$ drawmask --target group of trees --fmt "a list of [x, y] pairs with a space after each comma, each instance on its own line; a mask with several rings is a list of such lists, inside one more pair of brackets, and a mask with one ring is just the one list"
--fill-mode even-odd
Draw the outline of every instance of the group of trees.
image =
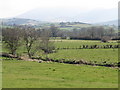
[[109, 39], [117, 38], [118, 35], [117, 34], [113, 28], [109, 28], [105, 29], [105, 28], [101, 26], [97, 27], [93, 26], [94, 27], [82, 28], [80, 30], [78, 29], [73, 29], [72, 33], [71, 31], [70, 33], [70, 37], [74, 39], [75, 38], [82, 39], [86, 39], [99, 40], [103, 39], [105, 37], [109, 37]]
[[[114, 28], [110, 27], [98, 26], [87, 27], [83, 28], [75, 28], [72, 30], [61, 30], [57, 27], [55, 25], [51, 25], [50, 30], [51, 32], [50, 37], [60, 37], [64, 39], [66, 39], [68, 37], [71, 39], [76, 39], [91, 40], [100, 40], [104, 41], [113, 39], [117, 39], [118, 41], [119, 37], [118, 33]], [[62, 25], [65, 23], [59, 23]], [[73, 23], [77, 23], [79, 22], [75, 22]]]
[[119, 37], [117, 36], [119, 36], [117, 31], [115, 30], [113, 29], [115, 28], [109, 27], [106, 28], [102, 26], [94, 26], [90, 27], [82, 28], [79, 29], [75, 28], [72, 30], [66, 30], [68, 31], [64, 30], [60, 30], [56, 27], [54, 26], [51, 28], [55, 28], [51, 31], [55, 34], [51, 35], [54, 37], [59, 37], [64, 38], [69, 37], [71, 39], [77, 39], [92, 40], [103, 40], [103, 41], [107, 39], [107, 40], [114, 39], [119, 39]]
[[10, 50], [11, 54], [15, 55], [16, 53], [17, 48], [18, 50], [18, 46], [20, 46], [19, 39], [20, 41], [20, 35], [19, 28], [15, 27], [13, 28], [6, 28], [2, 29], [2, 36], [3, 38], [2, 39], [5, 43], [6, 48]]
[[7, 49], [9, 50], [11, 54], [16, 55], [17, 55], [17, 54], [16, 50], [17, 51], [19, 47], [25, 46], [26, 47], [26, 51], [28, 55], [30, 58], [34, 55], [36, 51], [41, 50], [46, 54], [51, 53], [55, 48], [52, 42], [51, 40], [50, 42], [50, 35], [51, 33], [50, 28], [44, 29], [36, 29], [32, 27], [24, 26], [12, 26], [14, 27], [10, 27], [4, 28], [2, 30], [2, 40]]
[[72, 25], [81, 24], [85, 24], [87, 23], [79, 22], [60, 22], [60, 27], [66, 27], [68, 25]]

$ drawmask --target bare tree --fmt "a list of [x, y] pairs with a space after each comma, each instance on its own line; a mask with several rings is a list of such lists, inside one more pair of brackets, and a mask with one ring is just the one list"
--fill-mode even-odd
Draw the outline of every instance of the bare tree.
[[37, 30], [36, 32], [35, 28], [29, 27], [25, 27], [23, 31], [23, 38], [25, 42], [26, 47], [28, 56], [29, 56], [30, 59], [31, 57], [32, 56], [33, 56], [35, 52], [32, 50], [34, 44], [38, 37]]
[[88, 28], [88, 32], [90, 36], [91, 40], [92, 39], [95, 37], [96, 31], [96, 27], [93, 26], [93, 27]]
[[50, 32], [48, 28], [48, 30], [46, 29], [42, 29], [41, 35], [40, 39], [41, 38], [40, 48], [43, 52], [44, 50], [45, 55], [46, 54], [46, 58], [48, 58], [48, 56], [47, 56], [49, 53], [53, 53], [54, 49], [55, 51], [55, 47], [52, 40], [51, 42], [50, 39]]
[[108, 36], [103, 36], [101, 40], [101, 41], [105, 43], [109, 41], [110, 39], [110, 37]]
[[51, 33], [52, 38], [53, 37], [57, 37], [58, 32], [59, 30], [57, 29], [59, 28], [54, 25], [51, 25], [50, 29]]
[[5, 44], [6, 42], [6, 47], [10, 52], [11, 54], [15, 55], [16, 53], [16, 51], [20, 45], [19, 43], [20, 37], [20, 28], [19, 28], [15, 26], [13, 27], [9, 28], [11, 27], [7, 28], [9, 27], [2, 29], [2, 33], [3, 39], [2, 40]]
[[101, 27], [97, 27], [96, 32], [97, 30], [97, 34], [100, 39], [102, 39], [102, 38], [104, 35], [105, 30], [103, 26], [99, 26]]
[[112, 36], [113, 36], [115, 32], [114, 28], [109, 28], [108, 31], [110, 37], [112, 40]]

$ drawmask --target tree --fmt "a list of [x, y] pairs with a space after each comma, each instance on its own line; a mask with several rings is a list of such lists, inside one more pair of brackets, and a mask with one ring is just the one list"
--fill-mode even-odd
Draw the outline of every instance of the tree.
[[99, 26], [101, 27], [97, 27], [97, 34], [100, 39], [102, 39], [102, 38], [104, 35], [105, 30], [103, 26]]
[[[23, 28], [23, 38], [25, 42], [26, 50], [27, 48], [27, 53], [30, 59], [34, 54], [35, 53], [34, 50], [32, 50], [34, 43], [37, 39], [38, 37], [37, 30], [36, 32], [35, 28], [30, 27], [27, 27]], [[34, 46], [34, 48], [35, 48], [35, 47]]]
[[101, 41], [105, 43], [109, 41], [110, 39], [110, 37], [108, 36], [103, 36], [101, 40]]
[[51, 33], [51, 37], [57, 37], [57, 34], [59, 30], [57, 29], [59, 28], [54, 25], [51, 25], [50, 29]]
[[19, 28], [15, 26], [14, 27], [8, 28], [9, 27], [2, 29], [2, 37], [3, 37], [2, 41], [6, 43], [6, 47], [7, 47], [11, 54], [16, 55], [16, 51], [20, 45], [19, 43], [20, 37], [20, 28]]
[[115, 31], [114, 28], [109, 28], [108, 30], [110, 38], [112, 39], [112, 35], [113, 36]]
[[46, 29], [47, 30], [43, 29], [42, 28], [41, 37], [40, 35], [41, 40], [40, 47], [41, 50], [44, 51], [45, 55], [46, 53], [46, 60], [48, 58], [48, 54], [51, 53], [53, 53], [55, 49], [55, 46], [53, 45], [53, 41], [50, 41], [50, 31]]
[[88, 30], [88, 34], [89, 33], [91, 39], [94, 39], [96, 32], [96, 27], [92, 26], [94, 27], [90, 27]]

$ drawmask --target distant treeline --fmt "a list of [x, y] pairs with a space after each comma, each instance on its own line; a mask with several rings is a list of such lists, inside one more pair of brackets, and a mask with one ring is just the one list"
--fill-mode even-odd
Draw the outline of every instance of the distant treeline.
[[63, 35], [60, 37], [64, 38], [69, 37], [70, 39], [85, 40], [101, 40], [105, 41], [112, 40], [120, 40], [119, 33], [115, 30], [113, 30], [115, 29], [111, 27], [107, 28], [106, 28], [102, 26], [94, 26], [85, 28], [78, 29], [74, 29], [70, 31], [62, 31], [60, 32], [64, 34], [60, 34]]
[[[52, 24], [49, 28], [50, 35], [48, 36], [51, 37], [61, 37], [63, 39], [68, 39], [83, 40], [103, 40], [101, 41], [105, 42], [109, 40], [120, 40], [120, 37], [119, 36], [120, 32], [119, 32], [112, 27], [96, 26], [87, 27], [83, 28], [75, 28], [71, 30], [62, 30], [58, 27]], [[66, 22], [61, 22], [60, 24], [61, 26], [65, 26], [66, 24], [68, 25], [81, 24], [81, 22], [68, 22], [64, 23]], [[42, 28], [45, 29], [49, 27], [47, 27]], [[32, 28], [34, 28], [33, 26]]]

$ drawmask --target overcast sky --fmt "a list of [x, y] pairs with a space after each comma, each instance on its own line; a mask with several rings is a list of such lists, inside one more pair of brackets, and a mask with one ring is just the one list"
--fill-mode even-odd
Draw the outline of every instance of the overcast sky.
[[71, 8], [76, 7], [84, 10], [87, 11], [94, 9], [98, 9], [96, 8], [101, 9], [99, 8], [106, 9], [117, 8], [118, 6], [118, 1], [120, 0], [0, 0], [0, 18], [13, 17], [26, 12], [27, 11], [28, 11], [35, 8], [41, 8], [56, 7], [54, 8], [58, 7], [56, 8], [62, 7], [67, 8], [65, 7], [69, 8], [69, 7]]

